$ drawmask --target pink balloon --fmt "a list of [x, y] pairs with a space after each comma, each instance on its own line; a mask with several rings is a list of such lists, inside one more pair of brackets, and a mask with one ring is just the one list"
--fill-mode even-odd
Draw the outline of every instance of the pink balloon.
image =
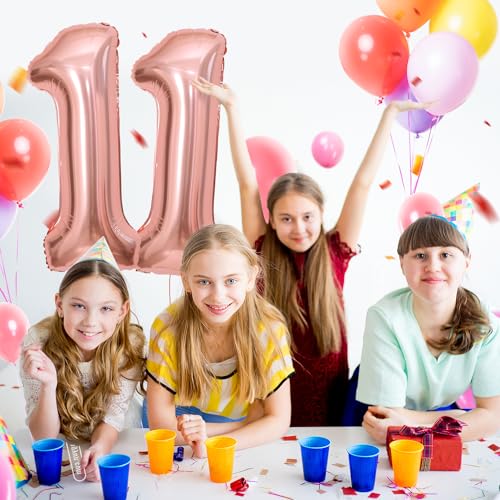
[[105, 236], [121, 269], [138, 268], [143, 271], [162, 273], [178, 273], [184, 243], [191, 234], [203, 226], [213, 222], [213, 203], [218, 132], [218, 106], [216, 101], [193, 90], [190, 83], [197, 75], [218, 83], [222, 80], [225, 37], [212, 30], [182, 30], [169, 34], [148, 53], [135, 63], [132, 73], [137, 85], [154, 95], [158, 109], [154, 184], [150, 215], [138, 232], [130, 226], [122, 211], [118, 99], [118, 34], [114, 27], [103, 24], [89, 24], [70, 27], [62, 31], [30, 65], [30, 77], [35, 86], [50, 93], [55, 101], [59, 119], [60, 206], [57, 219], [48, 232], [44, 242], [48, 268], [64, 271], [99, 238]]
[[472, 409], [476, 408], [476, 404], [474, 396], [471, 388], [469, 387], [456, 401], [457, 406], [462, 409]]
[[461, 36], [451, 32], [436, 32], [428, 35], [417, 44], [410, 55], [408, 62], [407, 75], [411, 90], [419, 102], [432, 102], [426, 110], [435, 115], [443, 115], [453, 110], [464, 103], [473, 88], [477, 78], [479, 66], [477, 55], [473, 47]]
[[0, 499], [5, 500], [16, 500], [16, 490], [14, 474], [13, 470], [8, 458], [0, 451]]
[[21, 347], [21, 343], [29, 327], [29, 322], [24, 312], [17, 306], [10, 303], [4, 302], [0, 304], [0, 357], [9, 362], [14, 363], [19, 357]]
[[256, 174], [264, 217], [268, 220], [269, 216], [267, 208], [267, 197], [271, 186], [278, 177], [287, 173], [295, 171], [295, 165], [292, 157], [285, 147], [277, 141], [269, 137], [257, 136], [249, 138], [246, 142], [252, 163], [256, 170]]
[[408, 197], [403, 203], [400, 208], [399, 215], [399, 223], [402, 231], [419, 218], [424, 216], [433, 215], [437, 215], [444, 216], [444, 211], [440, 201], [430, 194], [424, 193], [417, 193]]
[[335, 166], [342, 158], [344, 150], [343, 140], [336, 133], [328, 131], [324, 131], [316, 135], [313, 141], [311, 148], [313, 156], [317, 163], [322, 166], [327, 168]]
[[0, 240], [8, 233], [14, 222], [17, 214], [18, 206], [16, 202], [7, 199], [0, 195]]

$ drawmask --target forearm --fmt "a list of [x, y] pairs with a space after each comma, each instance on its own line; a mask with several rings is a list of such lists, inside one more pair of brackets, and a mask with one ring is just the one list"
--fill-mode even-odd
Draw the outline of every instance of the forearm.
[[57, 407], [56, 390], [56, 386], [43, 386], [42, 384], [39, 397], [36, 407], [31, 414], [28, 425], [32, 435], [35, 440], [46, 438], [54, 438], [60, 433], [60, 421]]
[[119, 432], [112, 426], [104, 422], [102, 422], [97, 425], [93, 432], [91, 436], [91, 445], [97, 447], [101, 450], [104, 455], [110, 452], [117, 440]]

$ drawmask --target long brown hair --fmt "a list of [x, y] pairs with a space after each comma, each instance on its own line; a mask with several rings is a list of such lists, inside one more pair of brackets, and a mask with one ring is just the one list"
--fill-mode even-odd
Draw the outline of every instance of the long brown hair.
[[[475, 342], [480, 340], [492, 331], [488, 316], [481, 306], [480, 300], [474, 293], [460, 286], [457, 291], [456, 304], [451, 321], [441, 326], [441, 331], [449, 331], [450, 335], [439, 341], [427, 341], [430, 347], [453, 354], [463, 354], [471, 350]], [[399, 240], [397, 251], [401, 258], [409, 252], [419, 248], [438, 247], [454, 247], [460, 250], [467, 258], [471, 255], [466, 238], [453, 224], [443, 217], [437, 216], [427, 216], [418, 219], [405, 229]]]
[[[340, 351], [342, 331], [345, 325], [345, 319], [341, 297], [334, 280], [325, 231], [322, 226], [319, 237], [308, 251], [304, 272], [304, 282], [306, 287], [309, 317], [314, 335], [321, 355]], [[281, 311], [287, 320], [289, 329], [292, 330], [294, 324], [303, 330], [307, 328], [306, 312], [297, 297], [298, 277], [294, 267], [292, 251], [281, 242], [272, 226], [268, 222], [262, 250], [264, 265], [264, 296]], [[323, 211], [324, 203], [323, 195], [317, 183], [309, 176], [297, 173], [290, 173], [277, 178], [268, 193], [267, 206], [271, 215], [276, 203], [280, 198], [289, 193], [296, 193], [311, 200]]]
[[[263, 328], [273, 339], [274, 348], [283, 358], [284, 354], [273, 332], [280, 324], [285, 329], [285, 323], [282, 314], [257, 293], [255, 287], [246, 294], [244, 302], [230, 320], [230, 328], [234, 342], [239, 380], [238, 391], [238, 400], [252, 402], [256, 399], [264, 399], [267, 395], [268, 387], [266, 375], [267, 369], [264, 363], [264, 349], [260, 340]], [[181, 403], [192, 401], [209, 392], [213, 381], [213, 375], [209, 370], [205, 346], [204, 335], [208, 329], [190, 293], [185, 292], [182, 301], [167, 325], [176, 332], [176, 344], [178, 367], [177, 394]], [[181, 268], [181, 273], [187, 273], [192, 259], [201, 252], [211, 249], [223, 249], [238, 253], [246, 258], [249, 272], [260, 268], [258, 256], [240, 231], [229, 225], [216, 224], [204, 227], [188, 240], [183, 253]]]
[[[81, 376], [78, 364], [81, 360], [81, 354], [77, 345], [65, 332], [62, 319], [57, 313], [36, 325], [49, 330], [49, 335], [43, 350], [56, 366], [58, 381], [56, 393], [57, 405], [62, 433], [70, 439], [87, 440], [95, 428], [102, 420], [107, 410], [110, 398], [120, 392], [120, 380], [124, 373], [132, 369], [142, 376], [136, 380], [142, 384], [145, 378], [145, 361], [144, 352], [145, 336], [140, 325], [130, 324], [130, 312], [129, 310], [111, 337], [97, 347], [92, 363], [92, 379], [95, 384], [88, 392], [84, 392], [81, 382]], [[73, 282], [91, 276], [98, 276], [106, 279], [118, 289], [124, 302], [129, 300], [128, 288], [122, 274], [113, 266], [102, 260], [86, 260], [74, 264], [66, 273], [60, 285], [59, 292], [61, 298]]]

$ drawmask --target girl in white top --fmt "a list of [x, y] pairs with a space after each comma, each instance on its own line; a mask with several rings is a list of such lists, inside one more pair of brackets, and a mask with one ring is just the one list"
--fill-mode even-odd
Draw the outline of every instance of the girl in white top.
[[83, 454], [81, 463], [86, 473], [87, 480], [95, 481], [99, 479], [97, 461], [100, 456], [109, 453], [124, 425], [125, 415], [138, 384], [143, 381], [145, 370], [144, 346], [145, 338], [141, 327], [130, 323], [129, 294], [125, 281], [119, 270], [105, 260], [91, 259], [77, 262], [67, 271], [55, 296], [56, 313], [33, 326], [25, 339], [21, 373], [26, 401], [27, 422], [34, 439], [55, 437], [60, 433], [70, 440], [90, 440], [91, 445]]

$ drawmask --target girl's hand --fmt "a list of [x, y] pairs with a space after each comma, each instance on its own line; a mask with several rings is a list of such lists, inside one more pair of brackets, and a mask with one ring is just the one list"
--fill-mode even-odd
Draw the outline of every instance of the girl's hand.
[[27, 376], [39, 381], [45, 386], [57, 386], [57, 374], [56, 369], [52, 361], [42, 350], [40, 345], [32, 345], [24, 351], [24, 356], [23, 369]]
[[416, 102], [411, 100], [401, 101], [396, 100], [389, 103], [386, 109], [391, 110], [398, 112], [406, 112], [404, 111], [423, 109], [428, 107], [433, 103], [427, 102]]
[[90, 446], [82, 455], [81, 464], [82, 468], [85, 472], [87, 481], [95, 482], [100, 481], [99, 468], [97, 462], [99, 458], [106, 454], [104, 450], [97, 443]]
[[193, 415], [185, 414], [177, 417], [177, 429], [181, 434], [185, 442], [191, 446], [193, 450], [193, 456], [199, 458], [206, 457], [206, 452], [205, 441], [207, 438], [206, 424], [202, 417], [198, 415]]
[[370, 406], [364, 416], [362, 426], [375, 441], [381, 444], [385, 444], [386, 440], [387, 428], [391, 426], [412, 425], [405, 419], [404, 419], [396, 409], [388, 408], [380, 406]]
[[192, 86], [202, 93], [209, 96], [215, 97], [218, 101], [222, 105], [227, 108], [235, 104], [236, 100], [236, 96], [234, 92], [225, 84], [217, 85], [210, 82], [200, 77], [192, 81]]

